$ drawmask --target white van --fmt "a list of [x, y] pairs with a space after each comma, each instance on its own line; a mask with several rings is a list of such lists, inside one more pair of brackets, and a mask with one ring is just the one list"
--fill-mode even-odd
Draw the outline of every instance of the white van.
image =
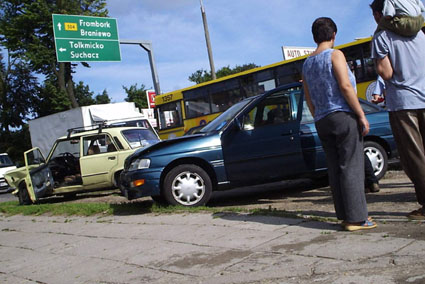
[[6, 192], [8, 192], [9, 188], [9, 186], [5, 180], [4, 175], [4, 174], [10, 170], [15, 169], [16, 169], [16, 167], [13, 163], [9, 157], [7, 153], [0, 153], [0, 191], [1, 193]]

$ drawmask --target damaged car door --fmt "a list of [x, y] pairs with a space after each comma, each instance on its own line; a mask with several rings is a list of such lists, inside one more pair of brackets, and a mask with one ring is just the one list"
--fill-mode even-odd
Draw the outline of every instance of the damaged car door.
[[35, 202], [40, 198], [52, 192], [54, 183], [52, 174], [39, 148], [34, 148], [24, 153], [25, 164], [27, 176], [25, 178], [25, 183], [26, 187], [19, 188], [19, 200], [23, 199], [24, 203]]

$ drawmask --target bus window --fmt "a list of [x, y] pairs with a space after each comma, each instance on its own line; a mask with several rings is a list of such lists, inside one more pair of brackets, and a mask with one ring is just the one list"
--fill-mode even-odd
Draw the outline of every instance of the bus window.
[[268, 91], [273, 89], [276, 88], [275, 80], [273, 79], [269, 79], [271, 80], [262, 81], [264, 82], [259, 82], [258, 84], [262, 90], [263, 89], [265, 90], [263, 91]]
[[257, 87], [254, 77], [254, 74], [250, 74], [242, 77], [240, 81], [242, 95], [246, 97], [250, 97], [255, 95], [258, 93], [257, 90], [258, 85]]
[[272, 69], [268, 70], [265, 70], [257, 73], [256, 76], [256, 80], [259, 87], [259, 90], [262, 90], [263, 92], [271, 90], [275, 88], [276, 88], [276, 83], [275, 81], [274, 70]]
[[208, 90], [204, 87], [193, 90], [190, 90], [183, 92], [186, 117], [187, 118], [192, 118], [200, 116], [207, 115], [211, 113], [209, 97], [207, 91]]
[[157, 110], [159, 123], [159, 129], [163, 129], [176, 127], [181, 126], [183, 125], [183, 121], [182, 117], [181, 106], [180, 101], [176, 101], [174, 102], [173, 102], [162, 105], [157, 106]]
[[374, 63], [371, 57], [371, 49], [370, 44], [363, 44], [359, 45], [350, 47], [342, 49], [344, 53], [349, 67], [354, 74], [356, 78], [356, 82], [359, 83], [369, 81], [376, 80], [377, 74], [374, 67]]
[[273, 70], [265, 70], [263, 71], [246, 75], [240, 78], [241, 90], [242, 94], [246, 97], [250, 97], [253, 96], [258, 95], [274, 88], [275, 87], [275, 83]]
[[212, 113], [222, 112], [226, 110], [232, 105], [240, 100], [244, 97], [241, 96], [238, 82], [235, 78], [234, 80], [228, 80], [230, 81], [219, 82], [208, 87], [208, 92], [210, 96], [211, 106]]
[[302, 69], [303, 61], [295, 61], [297, 62], [293, 62], [277, 67], [276, 70], [276, 74], [278, 83], [278, 87], [279, 86], [291, 83], [298, 82], [302, 79]]

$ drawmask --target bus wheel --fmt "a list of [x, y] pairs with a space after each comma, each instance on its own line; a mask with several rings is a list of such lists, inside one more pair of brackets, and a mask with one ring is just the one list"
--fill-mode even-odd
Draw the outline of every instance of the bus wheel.
[[169, 172], [165, 177], [163, 190], [164, 196], [168, 203], [172, 205], [181, 205], [191, 207], [205, 205], [210, 198], [212, 190], [212, 184], [209, 176], [201, 167], [191, 164], [184, 164], [176, 167]]
[[19, 185], [18, 197], [20, 206], [21, 205], [28, 205], [32, 204], [32, 202], [29, 196], [26, 186], [26, 185], [24, 182]]

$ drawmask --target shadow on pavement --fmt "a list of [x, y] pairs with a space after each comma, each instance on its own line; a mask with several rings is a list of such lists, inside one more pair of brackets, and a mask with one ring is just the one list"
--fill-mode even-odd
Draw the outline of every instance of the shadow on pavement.
[[334, 222], [319, 221], [309, 218], [304, 218], [296, 216], [295, 211], [294, 213], [283, 211], [274, 211], [269, 214], [265, 213], [246, 214], [228, 213], [216, 213], [212, 215], [213, 217], [238, 222], [255, 222], [263, 224], [275, 225], [282, 226], [296, 226], [313, 229], [333, 231], [341, 231], [342, 227], [338, 224]]

